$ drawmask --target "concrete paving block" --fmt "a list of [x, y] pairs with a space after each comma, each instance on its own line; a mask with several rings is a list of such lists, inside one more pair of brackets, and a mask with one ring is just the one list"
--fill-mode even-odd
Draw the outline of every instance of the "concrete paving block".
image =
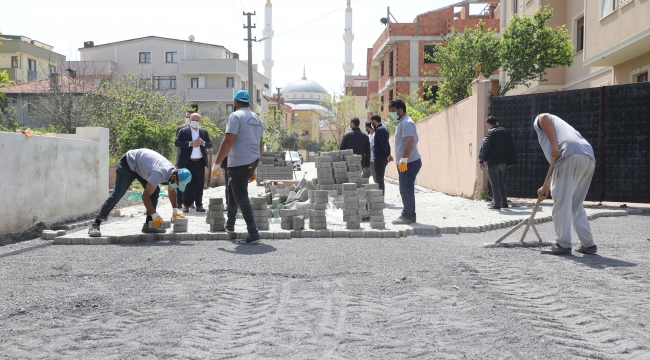
[[265, 230], [263, 231], [259, 231], [260, 238], [268, 240], [269, 239], [273, 239], [273, 233], [270, 231]]
[[326, 211], [324, 210], [316, 210], [310, 209], [308, 212], [310, 218], [313, 217], [322, 217], [326, 216]]
[[57, 231], [51, 230], [43, 230], [41, 237], [42, 240], [54, 240], [57, 236]]
[[210, 227], [210, 231], [213, 232], [220, 232], [225, 231], [225, 224], [211, 224]]
[[333, 231], [330, 229], [318, 229], [320, 230], [316, 230], [316, 237], [319, 238], [331, 238], [333, 234]]
[[222, 198], [209, 198], [209, 204], [210, 206], [217, 205], [223, 205], [224, 203], [224, 199]]
[[369, 190], [378, 190], [379, 188], [379, 184], [375, 184], [377, 183], [373, 184], [366, 184], [364, 185], [364, 189]]
[[359, 201], [358, 197], [354, 196], [346, 196], [344, 199], [344, 203], [347, 204], [351, 203], [352, 204], [358, 204], [359, 202]]
[[370, 216], [375, 216], [382, 215], [384, 214], [384, 210], [383, 208], [381, 209], [368, 209], [368, 212]]
[[209, 210], [208, 212], [207, 210], [206, 217], [209, 218], [224, 218], [224, 212], [222, 211], [213, 211]]
[[255, 217], [269, 217], [271, 213], [271, 210], [267, 209], [263, 209], [265, 210], [253, 210], [253, 213]]
[[381, 221], [382, 222], [371, 221], [370, 223], [370, 227], [373, 229], [384, 229], [386, 226], [385, 222]]
[[463, 227], [463, 232], [468, 233], [479, 233], [481, 232], [479, 227], [473, 226], [469, 226], [467, 227]]
[[322, 215], [324, 216], [310, 216], [309, 218], [309, 222], [316, 222], [320, 223], [325, 222], [327, 221], [326, 216]]
[[376, 230], [372, 229], [374, 230], [364, 230], [365, 234], [365, 238], [381, 238], [382, 236], [381, 232], [380, 230]]
[[368, 206], [369, 210], [377, 210], [386, 208], [384, 203], [369, 203]]
[[53, 242], [53, 245], [70, 245], [71, 243], [70, 238], [58, 237], [59, 238], [55, 238]]
[[172, 224], [175, 226], [180, 225], [187, 225], [189, 220], [188, 218], [175, 218]]
[[333, 238], [349, 238], [350, 234], [351, 233], [347, 230], [333, 230], [332, 235]]
[[273, 234], [273, 239], [290, 239], [291, 237], [291, 231], [274, 231]]
[[177, 234], [172, 232], [171, 233], [167, 233], [163, 234], [163, 241], [176, 241], [177, 239]]
[[220, 211], [222, 212], [226, 210], [226, 208], [224, 204], [220, 204], [218, 205], [209, 205], [208, 208], [209, 211]]
[[327, 208], [328, 204], [324, 204], [314, 203], [316, 204], [311, 204], [312, 209], [308, 211], [322, 211], [324, 212]]
[[251, 204], [262, 204], [266, 205], [267, 204], [267, 200], [266, 197], [251, 197], [250, 200]]
[[301, 230], [300, 233], [300, 237], [303, 238], [316, 238], [316, 231], [314, 230]]
[[385, 220], [384, 215], [372, 215], [374, 216], [370, 216], [370, 221], [373, 222], [384, 222]]
[[441, 233], [448, 234], [457, 234], [460, 232], [459, 227], [444, 227], [442, 228], [441, 229]]
[[406, 236], [410, 236], [414, 235], [414, 230], [411, 228], [407, 228], [405, 229], [406, 235]]
[[360, 229], [361, 227], [361, 226], [360, 222], [346, 222], [346, 229]]
[[399, 238], [400, 236], [400, 231], [396, 230], [382, 230], [384, 231], [380, 231], [382, 239], [383, 238]]
[[352, 238], [366, 238], [366, 231], [358, 229], [351, 229], [353, 230], [349, 230], [349, 237]]
[[343, 220], [346, 222], [358, 222], [360, 221], [360, 217], [357, 215], [344, 215]]
[[181, 241], [190, 241], [195, 240], [195, 236], [197, 235], [190, 233], [180, 233], [182, 234], [178, 234], [178, 240]]
[[206, 217], [206, 223], [210, 224], [211, 225], [221, 225], [225, 224], [226, 220], [226, 219], [222, 217], [223, 218], [215, 218], [207, 219]]
[[316, 230], [328, 229], [327, 228], [327, 223], [325, 222], [318, 222], [310, 221], [309, 224], [309, 229]]
[[268, 208], [268, 206], [265, 202], [264, 204], [251, 204], [253, 210], [264, 210]]
[[155, 238], [154, 235], [155, 234], [143, 234], [139, 237], [141, 238], [141, 242], [153, 242]]
[[293, 219], [290, 223], [286, 223], [282, 222], [280, 228], [283, 230], [293, 230]]
[[439, 228], [431, 226], [425, 226], [427, 227], [422, 227], [421, 226], [419, 235], [424, 236], [432, 236], [438, 234], [439, 230]]
[[90, 237], [92, 238], [88, 238], [86, 244], [89, 245], [106, 245], [108, 241], [108, 237]]
[[269, 230], [270, 226], [268, 222], [264, 223], [262, 223], [256, 224], [258, 230]]
[[217, 232], [219, 233], [215, 233], [211, 234], [212, 240], [221, 240], [225, 241], [230, 240], [232, 239], [232, 235], [230, 233], [222, 232]]

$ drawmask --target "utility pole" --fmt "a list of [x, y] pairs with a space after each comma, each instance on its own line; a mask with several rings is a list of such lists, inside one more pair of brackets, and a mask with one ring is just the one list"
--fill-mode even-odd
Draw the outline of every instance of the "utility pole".
[[250, 13], [249, 11], [248, 13], [244, 12], [243, 15], [247, 16], [247, 25], [244, 25], [244, 28], [248, 29], [248, 38], [243, 40], [248, 42], [248, 91], [251, 99], [250, 104], [250, 110], [254, 111], [255, 107], [255, 103], [257, 99], [255, 97], [254, 90], [253, 71], [252, 48], [252, 42], [257, 41], [256, 37], [252, 38], [251, 29], [256, 28], [255, 24], [251, 25], [251, 16], [256, 15], [256, 12]]

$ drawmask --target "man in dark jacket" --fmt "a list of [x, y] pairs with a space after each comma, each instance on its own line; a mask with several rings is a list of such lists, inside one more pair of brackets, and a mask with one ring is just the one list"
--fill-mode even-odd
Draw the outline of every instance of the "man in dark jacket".
[[352, 131], [348, 132], [344, 135], [340, 145], [340, 150], [352, 149], [355, 155], [361, 155], [362, 157], [361, 165], [364, 171], [370, 171], [370, 144], [369, 137], [365, 134], [363, 134], [360, 128], [360, 120], [355, 117], [350, 121], [350, 127]]
[[488, 131], [483, 141], [482, 152], [482, 158], [480, 164], [480, 169], [485, 170], [487, 162], [487, 171], [489, 180], [493, 191], [494, 199], [494, 205], [490, 209], [498, 210], [508, 207], [505, 185], [503, 182], [503, 175], [506, 168], [510, 168], [512, 165], [517, 163], [517, 156], [515, 150], [513, 141], [508, 130], [502, 127], [498, 126], [496, 117], [490, 116], [486, 120], [486, 124]]
[[[190, 126], [190, 116], [192, 115], [193, 111], [187, 110], [189, 111], [186, 111], [185, 119], [185, 123], [182, 124], [177, 127], [175, 136], [178, 136], [178, 133], [183, 129]], [[179, 209], [183, 206], [183, 192], [178, 190], [176, 191], [177, 197], [176, 202]], [[176, 164], [177, 168], [181, 168], [179, 167], [178, 166], [178, 161], [180, 153], [180, 148], [177, 149]], [[189, 205], [193, 206], [193, 203]]]
[[197, 113], [193, 113], [190, 117], [190, 126], [180, 130], [176, 138], [175, 144], [180, 150], [178, 157], [177, 166], [180, 168], [187, 168], [192, 175], [192, 180], [187, 186], [184, 192], [183, 198], [184, 212], [189, 212], [191, 203], [196, 203], [196, 212], [206, 212], [202, 205], [202, 198], [204, 186], [205, 167], [209, 166], [206, 149], [211, 148], [212, 144], [208, 132], [204, 129], [199, 128], [201, 120], [201, 116]]
[[373, 151], [374, 157], [374, 162], [376, 177], [375, 181], [379, 186], [380, 189], [385, 193], [385, 181], [384, 183], [385, 170], [390, 159], [391, 155], [391, 147], [389, 141], [389, 134], [386, 128], [382, 124], [381, 116], [377, 115], [372, 115], [371, 120], [375, 128], [374, 145]]

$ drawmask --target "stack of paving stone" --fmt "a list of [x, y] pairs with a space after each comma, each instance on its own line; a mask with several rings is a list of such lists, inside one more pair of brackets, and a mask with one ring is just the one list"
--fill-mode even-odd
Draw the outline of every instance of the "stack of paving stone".
[[327, 229], [326, 212], [327, 205], [328, 201], [328, 191], [324, 190], [310, 190], [308, 195], [310, 200], [311, 208], [309, 211], [309, 228], [314, 230], [318, 230]]
[[368, 216], [369, 212], [368, 211], [368, 203], [367, 198], [365, 192], [366, 189], [363, 187], [358, 187], [356, 190], [358, 198], [359, 198], [359, 208], [358, 213], [359, 217], [363, 220], [364, 217]]
[[258, 230], [269, 230], [269, 218], [271, 211], [270, 209], [267, 209], [267, 200], [265, 196], [260, 197], [254, 197], [250, 198], [250, 200], [253, 210], [256, 225]]
[[263, 152], [261, 162], [257, 168], [257, 181], [260, 182], [266, 180], [289, 180], [293, 179], [293, 165], [291, 164], [287, 165], [285, 159], [286, 152]]
[[171, 222], [169, 221], [163, 221], [163, 222], [160, 228], [156, 228], [152, 220], [147, 223], [148, 224], [148, 228], [153, 229], [169, 229], [171, 226]]
[[173, 221], [173, 232], [187, 232], [188, 230], [188, 218], [174, 218]]
[[353, 183], [357, 184], [357, 187], [362, 187], [362, 176], [361, 172], [362, 168], [361, 163], [362, 159], [362, 155], [346, 155], [345, 159], [347, 166], [347, 173], [348, 183]]
[[210, 225], [210, 231], [214, 232], [219, 231], [225, 231], [225, 219], [224, 214], [225, 206], [223, 202], [223, 198], [209, 198], [209, 207], [207, 213], [206, 219], [206, 223]]
[[360, 229], [361, 219], [359, 215], [359, 197], [357, 191], [357, 183], [344, 183], [343, 186], [344, 199], [343, 214], [343, 219], [346, 223], [346, 229]]
[[279, 212], [281, 219], [281, 229], [286, 230], [294, 230], [298, 231], [304, 228], [304, 214], [303, 210], [299, 209], [280, 209]]
[[368, 212], [370, 216], [370, 224], [371, 228], [376, 229], [385, 229], [385, 224], [384, 215], [385, 201], [382, 189], [365, 189], [365, 192], [367, 200]]

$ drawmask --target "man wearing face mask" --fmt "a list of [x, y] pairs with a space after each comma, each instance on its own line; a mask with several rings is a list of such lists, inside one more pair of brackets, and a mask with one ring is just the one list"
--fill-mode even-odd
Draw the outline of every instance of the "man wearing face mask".
[[[415, 180], [422, 166], [421, 157], [418, 151], [417, 146], [419, 140], [414, 121], [406, 114], [406, 105], [402, 99], [396, 99], [389, 102], [389, 109], [391, 118], [398, 121], [396, 126], [394, 143], [395, 149], [395, 156], [400, 159], [398, 164], [399, 182], [399, 187], [403, 205], [402, 215], [391, 223], [395, 224], [410, 224], [416, 222], [415, 199], [414, 190]], [[392, 157], [389, 157], [389, 161], [392, 161]]]
[[374, 115], [370, 117], [375, 130], [373, 140], [373, 147], [374, 171], [374, 181], [378, 184], [380, 189], [385, 193], [385, 170], [389, 161], [392, 157], [390, 156], [391, 148], [389, 141], [389, 135], [387, 129], [382, 124], [382, 118], [378, 115]]
[[234, 233], [234, 228], [238, 207], [247, 225], [248, 235], [245, 239], [239, 240], [238, 243], [245, 244], [256, 244], [260, 241], [260, 237], [252, 207], [248, 194], [248, 184], [256, 179], [255, 172], [263, 151], [263, 140], [264, 126], [258, 116], [249, 109], [250, 97], [248, 91], [238, 90], [234, 97], [234, 107], [235, 111], [230, 114], [228, 118], [225, 137], [220, 146], [216, 161], [212, 168], [212, 174], [215, 178], [220, 165], [226, 157], [228, 158], [227, 171], [227, 200], [228, 208], [227, 219], [225, 228], [227, 232]]
[[[190, 116], [192, 115], [193, 111], [189, 110], [187, 111], [186, 112], [185, 119], [185, 123], [181, 125], [178, 126], [176, 130], [176, 136], [178, 136], [178, 133], [183, 129], [190, 126], [190, 121], [191, 123]], [[183, 203], [183, 191], [176, 191], [177, 195], [177, 197], [176, 201], [179, 209], [182, 207]], [[177, 148], [176, 165], [178, 168], [178, 163], [180, 152], [180, 148]], [[191, 205], [192, 208], [193, 204], [189, 204]]]
[[183, 212], [189, 212], [191, 204], [196, 203], [196, 212], [205, 212], [202, 201], [204, 186], [205, 167], [209, 166], [206, 149], [213, 147], [208, 133], [205, 129], [200, 128], [201, 117], [197, 112], [190, 115], [190, 126], [180, 130], [176, 138], [175, 144], [180, 150], [177, 163], [178, 168], [187, 168], [192, 175], [192, 180], [188, 185], [183, 194]]
[[[89, 226], [88, 235], [95, 238], [101, 236], [100, 226], [102, 221], [106, 219], [111, 211], [124, 195], [133, 181], [137, 179], [145, 189], [142, 196], [143, 202], [147, 211], [145, 222], [142, 229], [143, 233], [164, 233], [165, 231], [162, 227], [162, 218], [156, 211], [160, 189], [159, 184], [168, 184], [169, 199], [173, 209], [173, 218], [186, 218], [183, 214], [178, 212], [176, 201], [176, 189], [183, 191], [188, 183], [192, 180], [192, 176], [187, 169], [178, 169], [162, 155], [150, 149], [135, 149], [127, 152], [116, 165], [116, 178], [113, 191], [100, 210], [94, 223]], [[148, 228], [148, 221], [153, 221], [155, 228]]]
[[370, 170], [369, 174], [364, 173], [364, 177], [368, 177], [372, 176], [374, 182], [377, 183], [377, 179], [375, 171], [374, 162], [374, 145], [375, 133], [375, 129], [372, 122], [366, 122], [365, 125], [367, 134], [369, 135], [370, 149]]

